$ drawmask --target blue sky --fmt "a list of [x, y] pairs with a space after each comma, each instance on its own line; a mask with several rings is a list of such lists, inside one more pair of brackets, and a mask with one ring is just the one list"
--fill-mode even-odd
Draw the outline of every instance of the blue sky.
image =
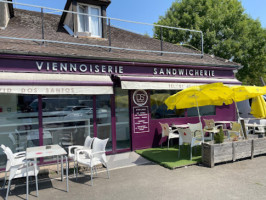
[[[174, 0], [112, 0], [112, 2], [108, 8], [107, 15], [110, 17], [128, 20], [137, 21], [148, 23], [153, 23], [158, 21], [160, 15], [164, 15], [169, 7], [173, 4]], [[266, 28], [266, 0], [241, 0], [247, 14], [248, 14], [254, 19], [259, 19], [263, 27]], [[63, 9], [65, 4], [66, 0], [12, 0], [16, 2], [31, 4], [61, 9]], [[132, 25], [128, 26], [128, 24], [118, 23], [113, 22], [115, 26], [119, 26], [123, 28], [127, 28], [133, 31], [141, 33], [147, 33], [152, 34], [152, 28], [147, 26], [137, 25]]]

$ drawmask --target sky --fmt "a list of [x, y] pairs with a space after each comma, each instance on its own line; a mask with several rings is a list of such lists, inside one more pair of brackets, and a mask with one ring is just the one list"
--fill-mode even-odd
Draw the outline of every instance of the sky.
[[[158, 21], [159, 17], [165, 15], [166, 11], [172, 4], [176, 0], [112, 0], [112, 2], [109, 6], [107, 10], [107, 16], [109, 17], [122, 19], [126, 20], [142, 22], [152, 24]], [[266, 0], [241, 0], [246, 13], [254, 19], [259, 19], [262, 25], [262, 27], [266, 28]], [[13, 2], [23, 3], [36, 5], [54, 8], [63, 9], [67, 0], [13, 0]], [[112, 20], [111, 21], [112, 24], [121, 28], [123, 28], [139, 33], [152, 35], [152, 27], [145, 25], [137, 25], [119, 22]]]

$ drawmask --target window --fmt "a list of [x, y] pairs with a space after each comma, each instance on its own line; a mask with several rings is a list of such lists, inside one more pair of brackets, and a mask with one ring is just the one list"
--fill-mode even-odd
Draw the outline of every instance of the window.
[[[39, 97], [36, 95], [29, 95], [7, 94], [0, 94], [0, 106], [1, 110], [0, 115], [0, 139], [1, 143], [8, 147], [14, 152], [25, 151], [27, 147], [39, 146], [39, 129], [38, 112], [34, 111], [30, 109], [29, 105], [33, 100]], [[4, 167], [6, 163], [6, 157], [2, 150], [0, 152], [0, 168]], [[36, 102], [38, 106], [38, 99]]]
[[150, 94], [151, 112], [151, 117], [154, 119], [171, 118], [175, 118], [184, 117], [185, 115], [185, 111], [184, 109], [180, 109], [168, 110], [166, 105], [164, 102], [169, 96], [174, 94], [178, 92], [179, 91], [167, 90], [152, 90], [151, 92], [150, 90]]
[[[203, 106], [199, 107], [199, 111], [201, 116], [214, 115], [216, 115], [216, 107], [213, 105], [209, 105], [207, 106]], [[198, 111], [196, 107], [192, 107], [194, 108], [188, 108], [187, 111], [187, 116], [189, 117], [193, 117], [198, 116]]]
[[[78, 14], [78, 32], [81, 32], [88, 33], [89, 36], [97, 37], [101, 37], [102, 36], [101, 29], [101, 18], [96, 16], [101, 16], [101, 14], [100, 7], [83, 5], [79, 4], [78, 7], [78, 13], [82, 13], [83, 14]], [[89, 14], [89, 16], [87, 15], [82, 15], [85, 14]]]

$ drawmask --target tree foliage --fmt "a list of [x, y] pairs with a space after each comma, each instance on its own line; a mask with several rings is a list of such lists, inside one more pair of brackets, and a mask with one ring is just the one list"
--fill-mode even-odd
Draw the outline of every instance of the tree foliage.
[[[160, 16], [159, 21], [155, 24], [199, 30], [203, 31], [204, 37], [204, 52], [210, 54], [239, 63], [244, 67], [238, 72], [237, 76], [244, 84], [257, 85], [261, 85], [260, 77], [263, 76], [266, 78], [266, 30], [262, 28], [261, 23], [257, 20], [253, 19], [245, 13], [242, 4], [237, 0], [176, 0], [168, 10], [164, 16]], [[201, 50], [200, 35], [201, 34], [177, 30], [163, 29], [162, 33], [164, 41], [179, 44], [189, 44]], [[161, 32], [159, 28], [154, 28], [154, 37], [159, 38], [161, 37]]]

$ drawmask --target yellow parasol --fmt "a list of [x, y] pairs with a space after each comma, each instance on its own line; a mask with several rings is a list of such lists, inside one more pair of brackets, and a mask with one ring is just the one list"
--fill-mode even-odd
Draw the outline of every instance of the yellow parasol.
[[195, 107], [199, 106], [214, 105], [223, 105], [224, 102], [227, 105], [232, 103], [232, 91], [229, 87], [225, 86], [221, 83], [215, 83], [211, 84], [207, 84], [198, 86], [193, 86], [185, 89], [169, 97], [165, 100], [165, 103], [168, 107], [168, 109], [175, 109], [173, 108], [181, 109]]
[[253, 98], [266, 94], [266, 86], [262, 87], [258, 86], [233, 86], [231, 88], [233, 92], [233, 99], [235, 103], [237, 111], [238, 117], [238, 118], [240, 117], [239, 114], [238, 108], [236, 102], [243, 101], [248, 99]]
[[266, 103], [263, 97], [261, 95], [259, 96], [258, 96], [252, 99], [251, 113], [254, 117], [259, 118], [266, 118]]
[[232, 98], [233, 93], [231, 89], [223, 84], [224, 83], [214, 83], [212, 84], [208, 84], [197, 86], [190, 87], [183, 90], [169, 97], [165, 100], [165, 104], [167, 105], [168, 109], [182, 109], [186, 108], [197, 107], [199, 116], [200, 121], [200, 117], [199, 106], [213, 105], [217, 105], [219, 106], [225, 104], [227, 105], [233, 103]]
[[256, 86], [234, 86], [230, 88], [233, 90], [233, 99], [236, 103], [237, 102], [245, 100], [256, 97], [262, 95], [266, 94], [266, 86], [262, 87]]

